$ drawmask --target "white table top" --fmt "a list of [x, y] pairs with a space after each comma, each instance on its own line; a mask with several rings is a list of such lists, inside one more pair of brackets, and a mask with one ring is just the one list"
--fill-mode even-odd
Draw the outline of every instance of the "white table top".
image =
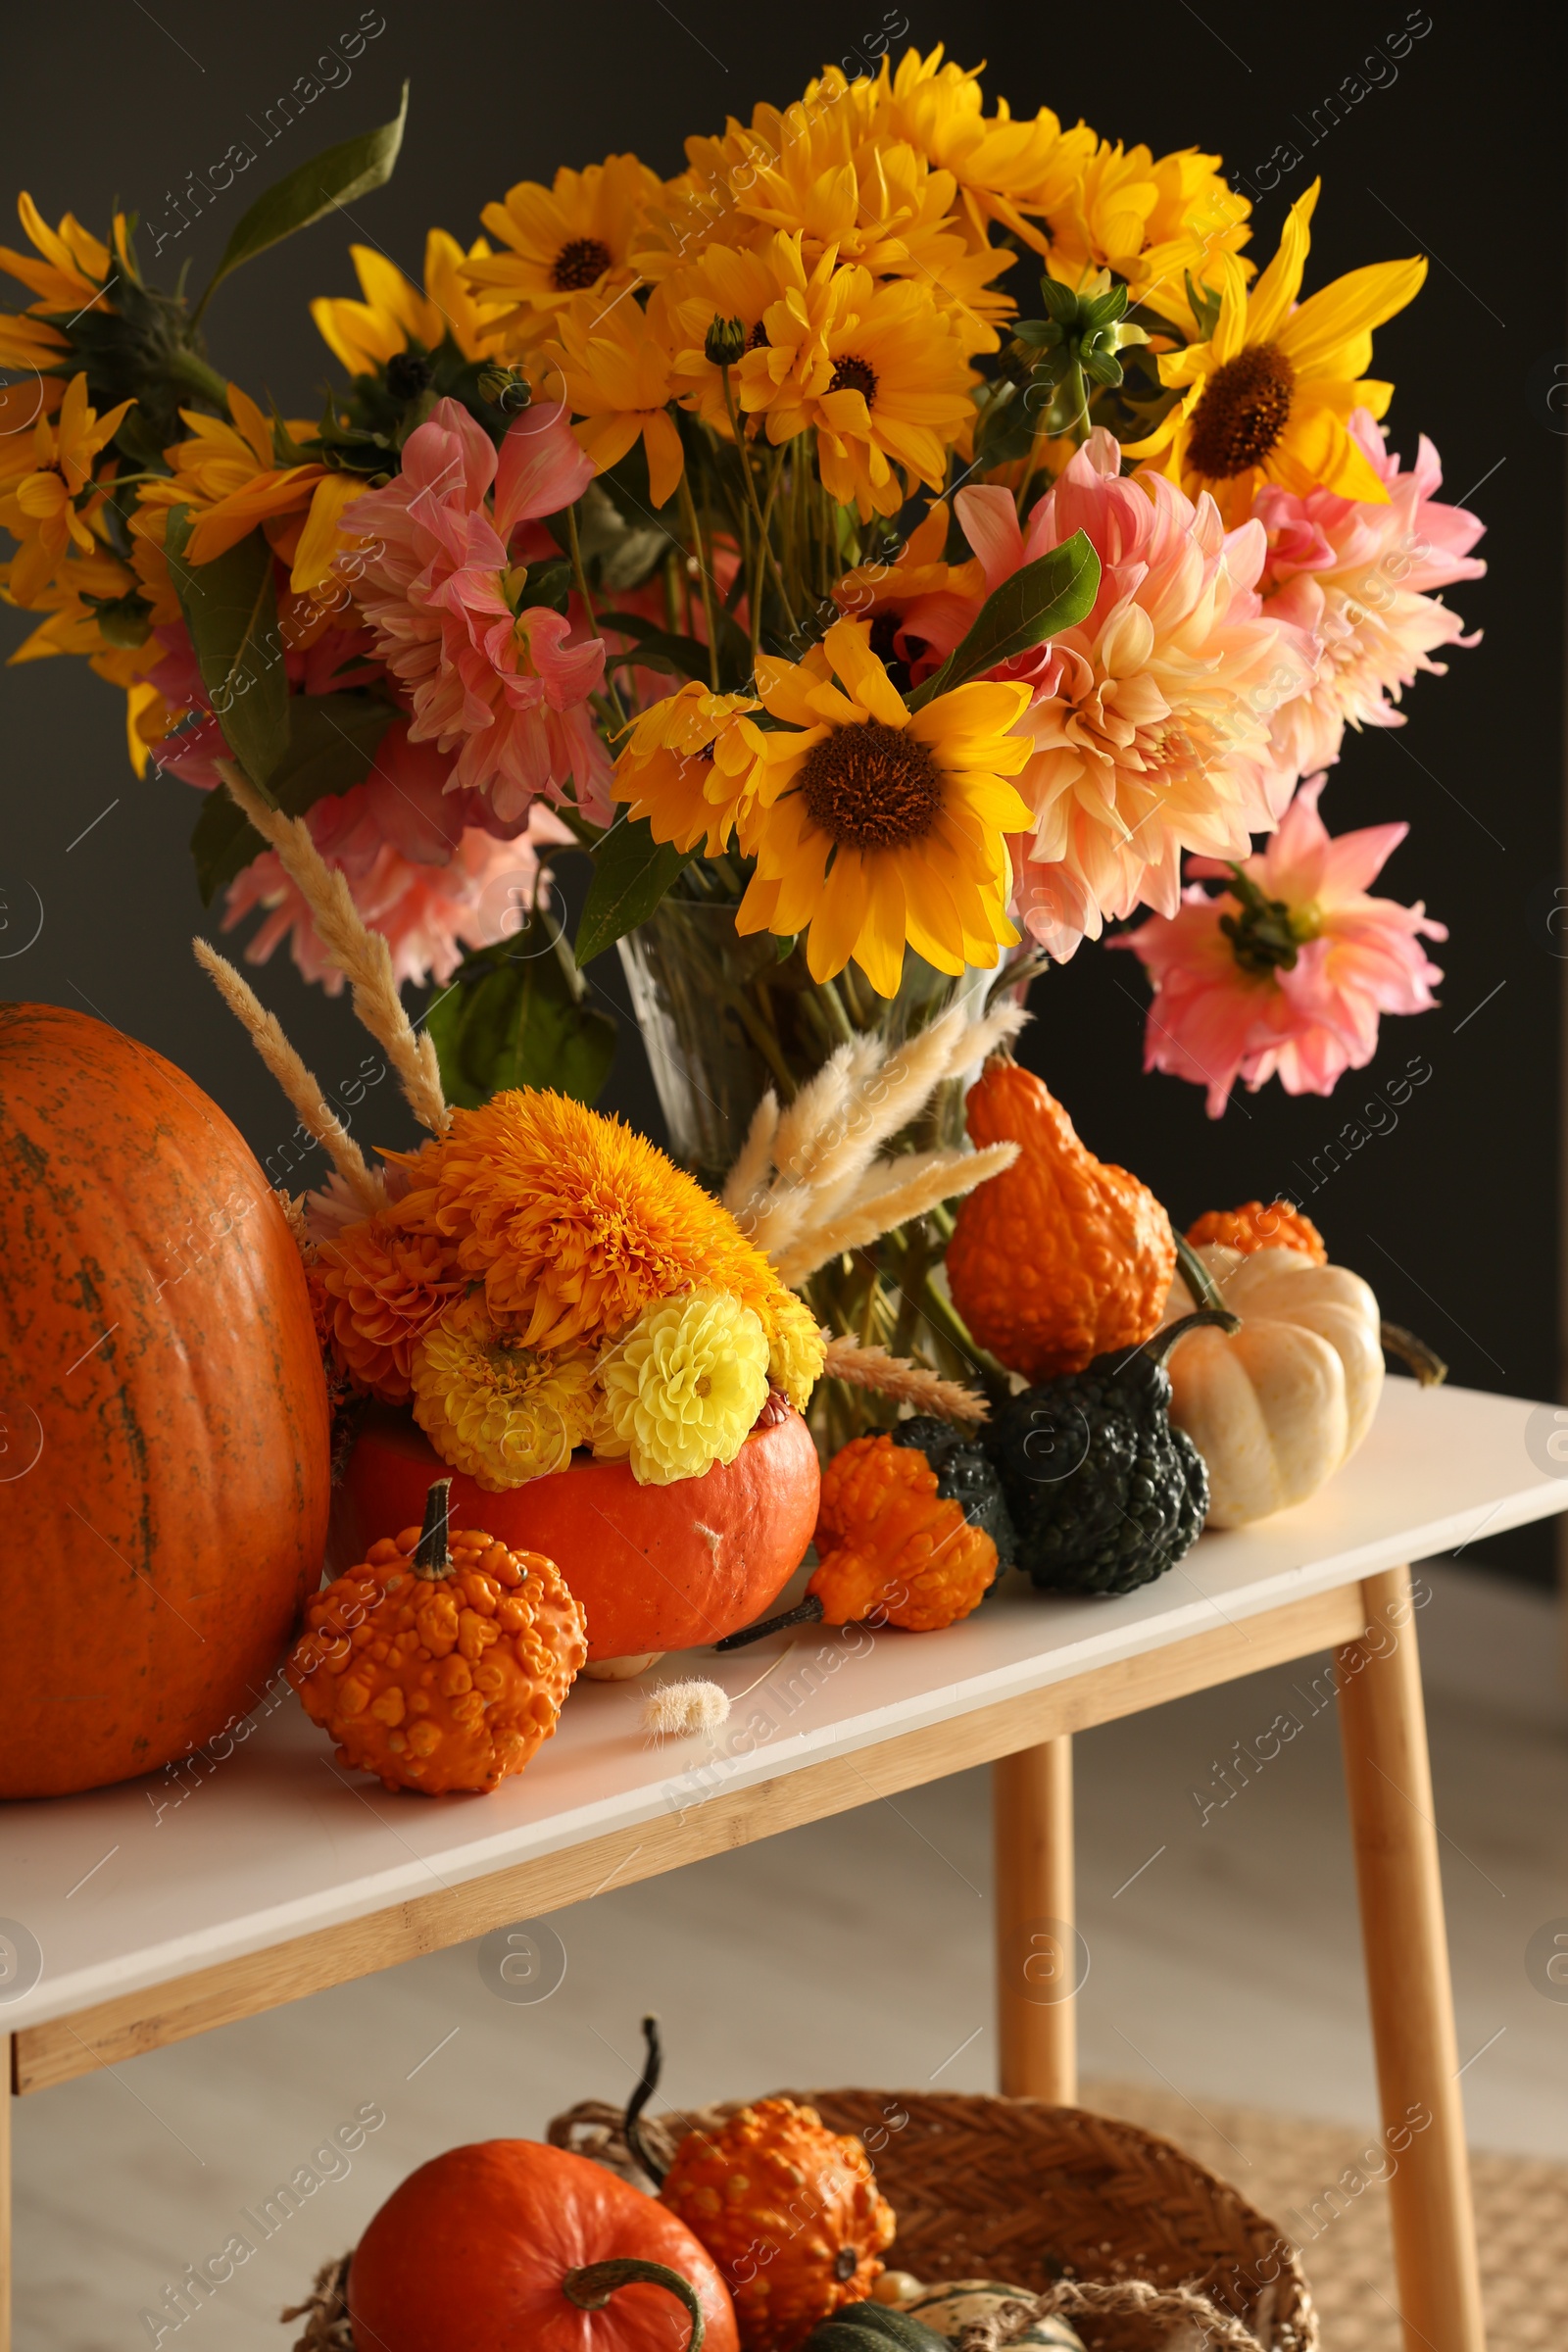
[[[554, 1738], [527, 1770], [485, 1797], [399, 1795], [340, 1769], [279, 1677], [248, 1739], [180, 1769], [79, 1796], [0, 1806], [0, 1915], [24, 1923], [43, 1949], [43, 1975], [28, 1992], [0, 2006], [0, 2029], [22, 2029], [429, 1892], [688, 1808], [714, 1790], [763, 1782], [1200, 1633], [1568, 1508], [1568, 1461], [1553, 1475], [1539, 1435], [1548, 1409], [1476, 1391], [1419, 1389], [1403, 1378], [1389, 1381], [1375, 1425], [1357, 1457], [1309, 1502], [1247, 1530], [1205, 1535], [1176, 1569], [1152, 1586], [1119, 1599], [1048, 1599], [1016, 1578], [965, 1624], [922, 1636], [805, 1627], [783, 1660], [785, 1638], [724, 1658], [693, 1651], [631, 1685], [578, 1683]], [[698, 1739], [650, 1748], [638, 1722], [647, 1688], [688, 1673], [706, 1676], [737, 1694], [763, 1675], [710, 1749]]]

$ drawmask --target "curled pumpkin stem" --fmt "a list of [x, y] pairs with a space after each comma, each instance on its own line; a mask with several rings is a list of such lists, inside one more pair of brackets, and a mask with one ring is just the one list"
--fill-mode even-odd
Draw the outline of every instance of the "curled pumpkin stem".
[[1241, 1329], [1241, 1319], [1222, 1305], [1213, 1307], [1201, 1306], [1160, 1329], [1139, 1347], [1127, 1352], [1129, 1356], [1142, 1353], [1157, 1364], [1163, 1364], [1175, 1344], [1190, 1331], [1198, 1327], [1213, 1326], [1232, 1336]]
[[603, 2310], [615, 2290], [628, 2284], [645, 2283], [661, 2286], [679, 2300], [690, 2317], [692, 2327], [685, 2352], [701, 2352], [707, 2330], [698, 2295], [686, 2278], [663, 2264], [628, 2257], [611, 2259], [567, 2271], [561, 2281], [566, 2299], [583, 2311]]
[[623, 2132], [627, 2145], [636, 2161], [658, 2189], [662, 2185], [666, 2168], [654, 2155], [640, 2128], [641, 2115], [657, 2090], [662, 2074], [662, 2052], [657, 2016], [646, 2016], [642, 2022], [645, 2049], [644, 2071], [628, 2102], [623, 2122]]
[[810, 1592], [798, 1605], [721, 1639], [714, 1646], [716, 1652], [732, 1651], [754, 1643], [771, 1634], [801, 1624], [820, 1622], [823, 1615], [823, 1603], [819, 1595]]
[[1179, 1267], [1184, 1281], [1197, 1305], [1217, 1312], [1225, 1312], [1223, 1297], [1213, 1276], [1192, 1243], [1173, 1225], [1172, 1229]]
[[1385, 1353], [1394, 1355], [1405, 1364], [1423, 1388], [1440, 1385], [1447, 1378], [1448, 1366], [1425, 1342], [1405, 1328], [1385, 1320], [1381, 1324], [1381, 1343]]

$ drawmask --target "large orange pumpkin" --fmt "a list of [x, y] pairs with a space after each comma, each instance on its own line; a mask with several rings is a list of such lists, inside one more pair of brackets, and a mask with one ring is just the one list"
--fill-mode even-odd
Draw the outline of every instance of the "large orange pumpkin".
[[542, 1551], [556, 1562], [586, 1616], [589, 1662], [708, 1644], [749, 1623], [768, 1606], [800, 1564], [814, 1532], [821, 1484], [817, 1455], [803, 1419], [779, 1398], [771, 1426], [757, 1428], [730, 1465], [715, 1464], [699, 1479], [640, 1487], [625, 1463], [580, 1459], [564, 1470], [496, 1494], [464, 1473], [451, 1473], [406, 1411], [369, 1407], [333, 1504], [333, 1560], [355, 1562], [387, 1529], [419, 1522], [431, 1481], [450, 1474], [453, 1528], [482, 1526], [511, 1549]]
[[[584, 2157], [526, 2140], [493, 2140], [449, 2150], [408, 2177], [373, 2217], [351, 2260], [347, 2297], [355, 2343], [370, 2352], [682, 2352], [696, 2342], [707, 2352], [737, 2352], [737, 2330], [730, 2295], [710, 2256], [667, 2208]], [[619, 2282], [587, 2275], [642, 2272]], [[662, 2284], [646, 2276], [651, 2267], [663, 2272]]]
[[328, 1405], [303, 1269], [281, 1209], [253, 1154], [224, 1115], [176, 1067], [108, 1025], [67, 1008], [0, 1005], [0, 1797], [44, 1796], [103, 1785], [162, 1766], [254, 1709], [321, 1564], [329, 1497]]

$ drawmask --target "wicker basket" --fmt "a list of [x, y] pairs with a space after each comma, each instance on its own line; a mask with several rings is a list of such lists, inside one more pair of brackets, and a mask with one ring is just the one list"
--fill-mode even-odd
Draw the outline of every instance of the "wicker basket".
[[[1087, 2281], [1142, 2281], [1160, 2289], [1191, 2288], [1241, 2323], [1267, 2352], [1312, 2352], [1318, 2332], [1306, 2281], [1285, 2237], [1231, 2187], [1169, 2142], [1127, 2122], [1031, 2099], [845, 2089], [781, 2093], [814, 2106], [831, 2129], [862, 2137], [900, 2227], [887, 2262], [930, 2281], [988, 2276], [1041, 2291], [1064, 2278]], [[618, 2111], [601, 2102], [584, 2102], [550, 2124], [549, 2140], [643, 2182], [623, 2140]], [[1091, 2352], [1152, 2352], [1173, 2340], [1171, 2314], [1150, 2311], [1072, 2315]], [[657, 2155], [670, 2154], [687, 2130], [717, 2125], [741, 2103], [731, 2102], [688, 2114], [644, 2119], [642, 2130]], [[1194, 2331], [1178, 2326], [1174, 2333], [1191, 2344]]]

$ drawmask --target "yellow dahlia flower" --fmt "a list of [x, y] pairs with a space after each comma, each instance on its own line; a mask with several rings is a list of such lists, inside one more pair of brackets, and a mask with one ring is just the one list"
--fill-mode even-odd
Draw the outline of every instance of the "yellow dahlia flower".
[[1207, 489], [1229, 527], [1247, 520], [1256, 491], [1269, 481], [1304, 497], [1319, 486], [1350, 501], [1387, 503], [1384, 482], [1347, 428], [1357, 407], [1381, 418], [1392, 397], [1393, 385], [1365, 378], [1372, 360], [1372, 329], [1403, 309], [1425, 281], [1425, 258], [1360, 268], [1298, 303], [1309, 246], [1309, 225], [1321, 183], [1315, 181], [1288, 214], [1277, 254], [1248, 294], [1240, 262], [1230, 253], [1218, 254], [1219, 308], [1211, 338], [1159, 358], [1160, 379], [1185, 395], [1152, 436], [1124, 447], [1123, 456], [1147, 459], [1195, 498]]
[[798, 1410], [804, 1412], [823, 1367], [826, 1342], [816, 1319], [804, 1300], [787, 1291], [776, 1302], [769, 1318], [771, 1343], [768, 1367], [770, 1384], [781, 1392]]
[[413, 344], [432, 355], [449, 335], [467, 359], [478, 358], [495, 339], [497, 322], [494, 299], [487, 305], [476, 299], [464, 274], [466, 263], [490, 258], [490, 246], [480, 238], [466, 256], [458, 240], [440, 228], [431, 228], [426, 237], [422, 292], [382, 252], [360, 244], [348, 248], [365, 300], [321, 297], [311, 302], [311, 316], [324, 341], [351, 376], [371, 373]]
[[540, 1355], [501, 1331], [479, 1301], [463, 1301], [424, 1333], [414, 1348], [411, 1369], [414, 1416], [445, 1462], [473, 1477], [488, 1492], [504, 1492], [567, 1467], [574, 1447], [588, 1443], [600, 1400], [591, 1351], [575, 1350]]
[[1000, 949], [1018, 939], [1004, 909], [1012, 879], [1005, 836], [1032, 823], [1026, 803], [1004, 778], [1023, 768], [1031, 746], [1009, 731], [1029, 707], [1027, 684], [980, 681], [960, 686], [911, 712], [869, 645], [869, 623], [839, 620], [798, 666], [764, 659], [757, 666], [764, 706], [786, 728], [768, 735], [758, 815], [741, 845], [757, 857], [756, 872], [735, 918], [738, 932], [808, 933], [807, 962], [814, 980], [831, 979], [853, 956], [880, 994], [891, 998], [898, 988], [906, 943], [943, 972], [995, 965]]
[[616, 766], [614, 791], [632, 818], [647, 816], [656, 840], [691, 852], [705, 844], [710, 858], [723, 854], [739, 821], [749, 812], [765, 739], [748, 715], [762, 707], [748, 695], [716, 695], [699, 681], [688, 681], [675, 693], [651, 706], [637, 719]]
[[724, 1293], [702, 1289], [647, 1308], [629, 1334], [615, 1343], [600, 1362], [603, 1407], [593, 1446], [599, 1458], [627, 1460], [638, 1483], [660, 1485], [702, 1476], [712, 1464], [733, 1462], [768, 1397], [768, 1341], [759, 1315]]

